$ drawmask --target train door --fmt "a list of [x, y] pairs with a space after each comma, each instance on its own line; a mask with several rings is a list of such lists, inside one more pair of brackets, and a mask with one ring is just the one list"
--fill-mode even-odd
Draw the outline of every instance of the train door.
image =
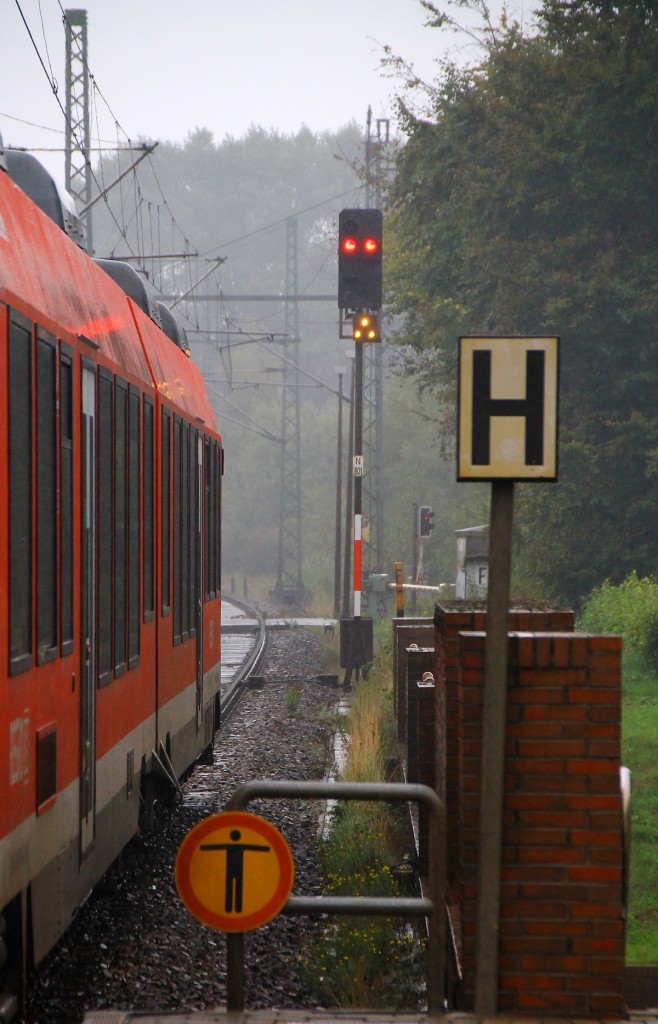
[[85, 857], [92, 850], [95, 828], [95, 765], [96, 629], [96, 590], [95, 581], [96, 547], [95, 483], [96, 479], [96, 375], [94, 365], [82, 363], [82, 432], [81, 517], [82, 567], [81, 590], [81, 740], [80, 763], [80, 829], [81, 857]]
[[196, 650], [196, 708], [197, 732], [203, 727], [203, 608], [202, 604], [203, 590], [203, 514], [204, 507], [203, 494], [204, 477], [203, 472], [203, 436], [197, 432], [196, 437], [196, 522], [194, 526], [196, 569], [194, 576], [196, 583], [194, 596], [195, 604]]

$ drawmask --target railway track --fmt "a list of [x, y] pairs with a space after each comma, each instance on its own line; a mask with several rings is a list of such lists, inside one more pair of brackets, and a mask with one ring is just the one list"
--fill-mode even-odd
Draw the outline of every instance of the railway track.
[[264, 614], [246, 603], [233, 598], [222, 600], [221, 627], [222, 638], [221, 659], [221, 691], [222, 719], [225, 721], [240, 700], [245, 682], [249, 676], [254, 673], [263, 660], [267, 650], [267, 626]]
[[[172, 867], [183, 836], [202, 818], [222, 810], [237, 786], [255, 778], [315, 779], [315, 728], [321, 709], [335, 700], [334, 691], [319, 680], [321, 647], [319, 638], [299, 630], [275, 630], [263, 666], [257, 660], [261, 638], [250, 608], [226, 609], [229, 628], [223, 637], [227, 696], [232, 695], [233, 706], [215, 738], [212, 764], [199, 763], [183, 782], [176, 804], [160, 812], [153, 832], [141, 834], [79, 912], [72, 925], [30, 981], [30, 993], [22, 1024], [70, 1024], [94, 1010], [128, 1007], [141, 1011], [192, 1011], [220, 1005], [226, 1001], [226, 942], [222, 935], [206, 928], [188, 914], [175, 893]], [[282, 916], [249, 936], [247, 962], [250, 1005], [261, 1009], [274, 1005], [308, 1006], [309, 997], [298, 974], [299, 955], [313, 921]], [[317, 893], [322, 880], [314, 862], [318, 819], [314, 807], [278, 801], [267, 804], [267, 816], [283, 833], [293, 852], [300, 891]], [[300, 690], [299, 703], [291, 716], [286, 697], [291, 686]], [[259, 690], [243, 683], [258, 667], [265, 685]]]

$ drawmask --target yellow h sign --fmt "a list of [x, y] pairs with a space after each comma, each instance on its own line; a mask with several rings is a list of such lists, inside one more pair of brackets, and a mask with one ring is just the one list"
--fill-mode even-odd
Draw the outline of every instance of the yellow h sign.
[[557, 480], [557, 431], [559, 338], [543, 338], [461, 337], [459, 342], [458, 437], [458, 480], [529, 480], [552, 481]]

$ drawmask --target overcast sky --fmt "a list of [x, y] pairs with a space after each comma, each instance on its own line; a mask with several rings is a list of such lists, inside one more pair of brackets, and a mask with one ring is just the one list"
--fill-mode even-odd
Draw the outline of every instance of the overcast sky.
[[[334, 130], [354, 119], [363, 124], [370, 104], [375, 118], [393, 115], [394, 82], [380, 73], [380, 62], [385, 44], [414, 64], [419, 75], [431, 81], [437, 74], [436, 60], [448, 48], [466, 61], [477, 57], [467, 38], [423, 27], [427, 16], [418, 0], [87, 0], [75, 4], [57, 0], [0, 0], [3, 45], [0, 63], [0, 130], [6, 145], [63, 147], [63, 116], [40, 60], [57, 83], [59, 99], [65, 107], [65, 40], [61, 9], [77, 7], [87, 10], [89, 66], [100, 94], [94, 97], [92, 135], [116, 143], [118, 122], [122, 138], [183, 142], [196, 127], [209, 128], [218, 143], [228, 134], [239, 138], [254, 124], [292, 134], [305, 124], [313, 131]], [[528, 24], [534, 4], [529, 0], [509, 0], [509, 11]], [[63, 154], [40, 156], [59, 176], [63, 175]]]

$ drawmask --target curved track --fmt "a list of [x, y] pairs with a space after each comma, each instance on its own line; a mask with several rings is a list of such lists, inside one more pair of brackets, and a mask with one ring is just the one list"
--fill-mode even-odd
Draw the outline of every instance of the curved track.
[[221, 632], [221, 699], [223, 720], [229, 715], [239, 701], [245, 681], [257, 668], [264, 656], [267, 646], [267, 632], [265, 615], [248, 604], [232, 597], [222, 599]]

